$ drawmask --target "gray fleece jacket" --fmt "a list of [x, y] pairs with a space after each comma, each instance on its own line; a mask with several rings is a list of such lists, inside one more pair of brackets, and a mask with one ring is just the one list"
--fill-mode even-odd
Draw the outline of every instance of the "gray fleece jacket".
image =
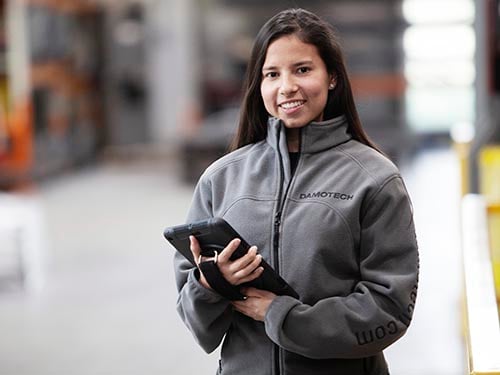
[[177, 253], [174, 262], [179, 294], [177, 308], [182, 319], [201, 347], [210, 353], [223, 342], [218, 373], [244, 375], [388, 374], [388, 370], [382, 351], [404, 334], [410, 324], [416, 298], [418, 279], [418, 254], [410, 200], [397, 168], [381, 154], [353, 139], [348, 133], [345, 117], [339, 117], [322, 123], [312, 123], [301, 129], [300, 156], [296, 171], [292, 177], [284, 127], [278, 119], [270, 118], [267, 139], [241, 148], [219, 159], [204, 172], [197, 185], [187, 222], [218, 216], [225, 218], [250, 244], [257, 245], [261, 254], [300, 295], [300, 300], [287, 296], [277, 296], [267, 311], [264, 323], [255, 321], [233, 310], [228, 300], [199, 284], [196, 269]]

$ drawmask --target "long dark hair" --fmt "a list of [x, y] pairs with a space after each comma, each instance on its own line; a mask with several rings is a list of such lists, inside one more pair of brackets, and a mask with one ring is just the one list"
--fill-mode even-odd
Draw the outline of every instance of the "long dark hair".
[[238, 131], [230, 147], [232, 151], [248, 144], [257, 142], [267, 138], [267, 121], [269, 116], [264, 105], [260, 90], [262, 75], [262, 68], [265, 60], [268, 47], [275, 40], [286, 35], [295, 35], [303, 42], [316, 46], [319, 54], [326, 66], [328, 73], [335, 77], [336, 86], [333, 90], [329, 90], [327, 102], [324, 113], [324, 119], [328, 119], [345, 114], [348, 124], [348, 129], [353, 138], [379, 151], [369, 138], [363, 129], [355, 106], [352, 91], [345, 66], [343, 54], [339, 43], [331, 25], [321, 19], [317, 15], [303, 9], [288, 9], [277, 14], [266, 22], [257, 35], [254, 43], [243, 86], [244, 94], [241, 107]]

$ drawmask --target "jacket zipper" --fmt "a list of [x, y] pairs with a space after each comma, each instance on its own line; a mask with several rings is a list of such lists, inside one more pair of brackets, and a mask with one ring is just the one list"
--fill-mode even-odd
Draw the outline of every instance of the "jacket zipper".
[[[283, 192], [284, 174], [284, 170], [283, 166], [282, 157], [279, 146], [280, 140], [280, 131], [278, 131], [277, 138], [277, 150], [279, 162], [279, 169], [280, 175], [278, 197], [278, 204], [274, 219], [273, 247], [273, 257], [274, 259], [273, 266], [276, 272], [280, 275], [279, 260], [278, 262], [279, 250], [279, 231], [281, 223], [282, 197]], [[278, 345], [274, 344], [274, 375], [280, 375], [280, 349]]]
[[[278, 274], [280, 273], [280, 268], [278, 259], [279, 237], [279, 231], [281, 223], [282, 212], [286, 198], [288, 195], [291, 184], [294, 176], [290, 176], [290, 180], [287, 185], [283, 195], [284, 174], [284, 170], [281, 152], [279, 148], [280, 132], [278, 132], [277, 139], [277, 150], [279, 162], [280, 174], [280, 178], [278, 196], [278, 206], [274, 218], [273, 248], [274, 264], [273, 266]], [[302, 138], [302, 132], [300, 128], [299, 140]], [[299, 159], [300, 157], [300, 142], [299, 144]], [[298, 172], [296, 170], [294, 175]]]
[[[280, 177], [278, 197], [278, 206], [275, 214], [274, 221], [273, 246], [274, 268], [278, 274], [280, 274], [279, 255], [279, 234], [281, 223], [282, 212], [286, 198], [293, 179], [292, 175], [286, 187], [284, 195], [283, 196], [284, 174], [284, 170], [281, 151], [279, 147], [280, 137], [280, 131], [278, 131], [277, 138], [277, 147], [276, 147], [278, 155], [280, 172]], [[274, 355], [275, 375], [281, 375], [280, 366], [281, 349], [278, 345], [274, 344]], [[300, 154], [300, 148], [299, 150], [299, 156]]]

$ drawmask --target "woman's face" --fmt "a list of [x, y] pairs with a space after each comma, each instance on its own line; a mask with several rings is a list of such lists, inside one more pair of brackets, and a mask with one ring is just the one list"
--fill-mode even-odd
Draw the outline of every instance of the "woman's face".
[[329, 74], [323, 61], [314, 45], [302, 42], [298, 37], [292, 34], [281, 37], [270, 44], [267, 51], [262, 71], [261, 93], [265, 107], [269, 114], [282, 120], [287, 128], [293, 129], [302, 127], [313, 121], [322, 121], [324, 109], [327, 103], [328, 93], [331, 84], [334, 84], [334, 78]]

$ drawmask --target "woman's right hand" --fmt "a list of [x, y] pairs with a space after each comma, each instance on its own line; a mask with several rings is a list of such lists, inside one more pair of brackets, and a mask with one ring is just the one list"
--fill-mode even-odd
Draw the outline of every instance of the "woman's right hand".
[[[263, 267], [259, 266], [262, 260], [262, 256], [257, 253], [257, 247], [255, 246], [250, 247], [246, 255], [236, 260], [231, 261], [230, 258], [241, 242], [241, 240], [236, 238], [231, 241], [217, 257], [217, 265], [221, 273], [228, 282], [233, 285], [239, 285], [253, 280], [259, 277], [263, 271]], [[190, 236], [190, 248], [197, 265], [200, 259], [201, 249], [198, 241], [194, 236]], [[212, 289], [204, 276], [200, 270], [200, 283], [204, 286], [210, 289]]]

